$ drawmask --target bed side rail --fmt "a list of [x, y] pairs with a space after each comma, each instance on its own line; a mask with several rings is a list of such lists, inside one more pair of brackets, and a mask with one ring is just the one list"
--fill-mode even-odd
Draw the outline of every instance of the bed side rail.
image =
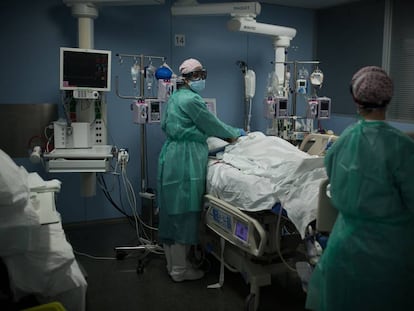
[[260, 256], [263, 254], [267, 240], [267, 236], [265, 231], [258, 221], [229, 204], [211, 195], [205, 195], [206, 211], [206, 224], [210, 229], [230, 243], [255, 256]]
[[322, 232], [331, 232], [332, 229], [337, 217], [338, 211], [333, 207], [330, 199], [327, 193], [327, 187], [329, 183], [329, 179], [326, 179], [321, 182], [319, 191], [318, 206], [316, 225], [317, 231]]
[[308, 154], [313, 155], [323, 156], [328, 148], [329, 148], [329, 144], [333, 143], [338, 137], [334, 135], [314, 133], [310, 133], [305, 137], [300, 146], [300, 150], [301, 150], [308, 153]]
[[414, 131], [409, 131], [411, 132], [406, 132], [407, 135], [413, 139], [414, 139]]

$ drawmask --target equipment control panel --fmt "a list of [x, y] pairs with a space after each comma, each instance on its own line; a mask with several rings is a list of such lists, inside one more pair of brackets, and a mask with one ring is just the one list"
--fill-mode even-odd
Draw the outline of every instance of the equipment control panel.
[[257, 220], [229, 204], [209, 194], [204, 196], [206, 200], [205, 219], [206, 226], [230, 243], [253, 255], [259, 256], [264, 253], [264, 248], [267, 242], [267, 235], [263, 228]]
[[233, 239], [236, 238], [240, 242], [245, 243], [243, 244], [248, 244], [249, 240], [249, 227], [248, 222], [244, 221], [240, 219], [234, 215], [227, 213], [221, 209], [216, 207], [212, 207], [209, 212], [211, 214], [207, 216], [214, 222], [215, 226], [216, 225], [226, 232], [227, 235]]
[[133, 122], [138, 124], [155, 123], [159, 123], [161, 120], [161, 101], [157, 99], [147, 99], [143, 100], [141, 99], [134, 101], [131, 105], [131, 109], [133, 113]]

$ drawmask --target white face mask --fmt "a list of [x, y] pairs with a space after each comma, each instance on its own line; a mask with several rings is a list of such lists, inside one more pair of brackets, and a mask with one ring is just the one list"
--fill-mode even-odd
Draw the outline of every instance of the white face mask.
[[189, 82], [189, 86], [193, 91], [198, 93], [204, 89], [205, 87], [205, 80], [201, 79], [202, 80], [191, 81]]

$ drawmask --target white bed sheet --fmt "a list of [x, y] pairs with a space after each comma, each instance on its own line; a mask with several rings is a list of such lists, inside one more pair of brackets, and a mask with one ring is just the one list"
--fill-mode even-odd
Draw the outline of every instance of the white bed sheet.
[[318, 204], [318, 195], [320, 183], [327, 178], [323, 163], [323, 158], [309, 155], [283, 139], [273, 136], [267, 136], [260, 132], [254, 132], [239, 139], [237, 143], [227, 146], [219, 160], [210, 160], [207, 176], [207, 192], [245, 211], [251, 211], [270, 210], [276, 203], [280, 202], [290, 218], [304, 239], [306, 228], [310, 222], [316, 219]]

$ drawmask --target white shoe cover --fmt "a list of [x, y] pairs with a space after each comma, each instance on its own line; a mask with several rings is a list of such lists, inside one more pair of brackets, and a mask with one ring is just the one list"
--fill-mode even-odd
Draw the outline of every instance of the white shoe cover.
[[198, 280], [204, 276], [204, 271], [196, 269], [192, 267], [191, 263], [187, 261], [187, 256], [186, 245], [180, 244], [172, 244], [170, 248], [171, 260], [171, 270], [170, 275], [174, 282], [180, 282], [188, 280]]
[[204, 277], [204, 272], [201, 270], [192, 268], [176, 266], [173, 266], [170, 275], [173, 281], [178, 282], [196, 280], [200, 279]]
[[163, 247], [166, 260], [166, 264], [167, 263], [166, 267], [168, 274], [170, 274], [172, 269], [171, 249], [171, 246], [166, 244], [164, 244]]

